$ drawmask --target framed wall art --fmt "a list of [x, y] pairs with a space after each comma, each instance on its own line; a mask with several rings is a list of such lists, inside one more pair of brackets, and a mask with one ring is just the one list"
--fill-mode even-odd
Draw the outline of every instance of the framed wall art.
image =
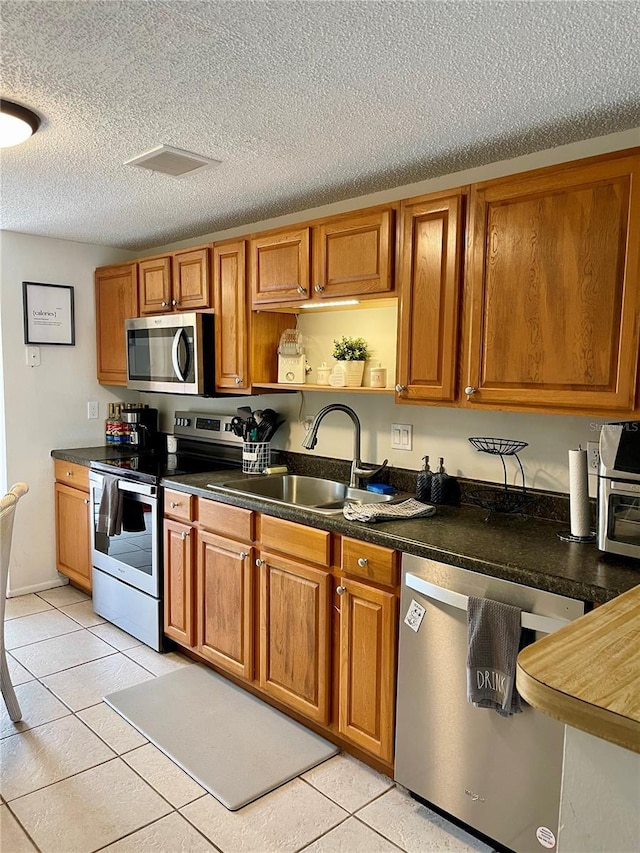
[[74, 308], [74, 288], [70, 286], [23, 281], [24, 343], [30, 345], [75, 345]]

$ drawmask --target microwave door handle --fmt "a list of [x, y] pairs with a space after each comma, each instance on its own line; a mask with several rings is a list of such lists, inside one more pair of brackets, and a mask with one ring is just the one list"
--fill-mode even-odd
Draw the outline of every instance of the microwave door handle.
[[186, 379], [185, 374], [181, 368], [178, 355], [180, 343], [180, 341], [185, 332], [184, 328], [179, 328], [176, 332], [173, 339], [171, 355], [173, 368], [178, 379], [183, 383]]

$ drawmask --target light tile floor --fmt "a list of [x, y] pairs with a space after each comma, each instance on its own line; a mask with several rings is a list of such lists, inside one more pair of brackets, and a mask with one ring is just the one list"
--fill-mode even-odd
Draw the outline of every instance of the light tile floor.
[[393, 851], [465, 853], [489, 853], [491, 848], [410, 798], [390, 780], [345, 753], [339, 755], [238, 811], [231, 813], [101, 700], [105, 694], [164, 674], [191, 662], [177, 653], [159, 655], [93, 613], [89, 597], [67, 586], [7, 600], [5, 629], [10, 670], [25, 719], [12, 724], [0, 700], [0, 845], [4, 853], [88, 853], [100, 850], [112, 853], [203, 853], [210, 850], [225, 853], [389, 853]]

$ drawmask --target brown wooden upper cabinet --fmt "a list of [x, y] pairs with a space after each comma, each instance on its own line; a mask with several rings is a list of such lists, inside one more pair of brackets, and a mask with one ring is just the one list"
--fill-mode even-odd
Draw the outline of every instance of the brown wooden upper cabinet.
[[113, 385], [126, 385], [126, 342], [124, 332], [124, 321], [129, 318], [138, 317], [137, 265], [133, 263], [99, 268], [95, 270], [96, 326], [97, 356], [97, 382]]
[[640, 257], [640, 154], [636, 150], [623, 157], [610, 155], [475, 185], [471, 188], [468, 262], [464, 404], [474, 407], [485, 405], [578, 412], [629, 411], [634, 407], [637, 376]]
[[251, 393], [253, 384], [275, 381], [277, 374], [277, 348], [282, 332], [292, 324], [288, 314], [265, 311], [251, 313], [247, 299], [246, 274], [246, 240], [215, 243], [213, 251], [213, 286], [215, 321], [216, 375], [216, 390], [231, 393], [245, 394]]
[[210, 251], [208, 245], [163, 256], [144, 259], [138, 262], [138, 267], [140, 302], [140, 315], [173, 312], [182, 312], [211, 308], [210, 283]]
[[393, 259], [393, 243], [392, 234], [394, 210], [388, 208], [380, 210], [363, 211], [320, 221], [306, 227], [256, 236], [251, 239], [249, 265], [253, 308], [268, 304], [277, 305], [293, 305], [310, 300], [315, 301], [357, 296], [365, 298], [388, 295], [393, 289], [392, 263]]
[[245, 266], [245, 240], [214, 245], [213, 253], [213, 279], [215, 326], [216, 388], [238, 390], [246, 393], [250, 388], [249, 365], [249, 308], [247, 302]]
[[398, 270], [400, 298], [396, 398], [399, 403], [453, 401], [456, 396], [456, 387], [461, 285], [461, 268], [464, 222], [464, 203], [466, 190], [461, 189], [442, 194], [425, 196], [404, 201], [401, 207], [401, 246]]

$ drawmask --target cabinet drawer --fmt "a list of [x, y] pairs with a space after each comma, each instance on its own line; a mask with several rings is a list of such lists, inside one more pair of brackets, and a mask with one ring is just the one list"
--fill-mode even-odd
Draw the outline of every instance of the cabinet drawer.
[[198, 502], [198, 511], [200, 527], [240, 541], [252, 542], [254, 538], [254, 513], [250, 510], [228, 505], [211, 500], [200, 498]]
[[330, 533], [268, 516], [261, 515], [261, 542], [264, 549], [275, 551], [288, 556], [295, 557], [324, 566], [329, 566], [331, 560]]
[[85, 466], [78, 464], [56, 459], [54, 460], [55, 468], [55, 479], [60, 482], [72, 487], [89, 491], [89, 468]]
[[164, 494], [164, 514], [179, 520], [186, 521], [194, 521], [195, 496], [176, 490], [165, 489]]
[[342, 537], [342, 558], [341, 565], [344, 572], [382, 584], [393, 586], [397, 585], [397, 574], [398, 556], [397, 551], [346, 537]]

